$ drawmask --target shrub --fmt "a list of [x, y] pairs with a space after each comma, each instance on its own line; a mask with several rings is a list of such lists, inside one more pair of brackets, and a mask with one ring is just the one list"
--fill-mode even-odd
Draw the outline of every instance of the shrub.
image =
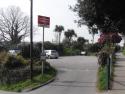
[[98, 64], [103, 67], [104, 66], [107, 64], [107, 60], [109, 57], [108, 53], [105, 51], [100, 51], [98, 54]]
[[[15, 56], [5, 53], [7, 52], [3, 52], [1, 53], [0, 54], [0, 84], [3, 85], [7, 85], [16, 83], [20, 81], [23, 81], [27, 79], [30, 79], [30, 66], [27, 60], [26, 60], [21, 56]], [[33, 69], [33, 76], [36, 76], [40, 74], [41, 72], [41, 63], [39, 60], [38, 64], [34, 64]], [[53, 72], [54, 70], [50, 65], [49, 63], [45, 62], [44, 63], [44, 73], [49, 74]]]
[[6, 63], [5, 62], [4, 66], [11, 69], [12, 68], [22, 67], [27, 66], [25, 65], [29, 63], [21, 56], [18, 56], [8, 55]]
[[94, 44], [90, 45], [89, 45], [87, 49], [89, 51], [87, 52], [92, 52], [93, 53], [98, 52], [102, 49], [102, 45], [101, 45], [97, 43]]
[[115, 48], [115, 52], [119, 52], [121, 49], [122, 48], [118, 45], [116, 45]]
[[125, 56], [125, 48], [123, 48], [123, 53]]
[[116, 43], [120, 43], [122, 39], [120, 35], [119, 34], [115, 32], [116, 33], [112, 32], [107, 32], [109, 33], [104, 33], [100, 34], [100, 39], [99, 37], [98, 42], [101, 44], [105, 44], [107, 42]]
[[107, 88], [107, 70], [106, 66], [104, 67], [99, 67], [98, 72], [98, 79], [97, 86], [100, 91], [108, 89]]
[[[0, 69], [0, 84], [5, 85], [17, 83], [17, 82], [27, 80], [25, 79], [30, 79], [30, 67], [28, 66], [26, 67], [25, 67], [13, 69], [4, 68]], [[35, 65], [34, 70], [33, 76], [34, 75], [35, 76], [41, 73], [41, 66], [37, 66], [37, 68]]]
[[3, 51], [1, 52], [0, 53], [0, 64], [5, 63], [6, 63], [8, 55], [7, 56], [7, 52]]
[[5, 67], [6, 68], [11, 68], [9, 69], [13, 68], [22, 67], [26, 65], [27, 64], [28, 64], [27, 60], [26, 60], [21, 56], [15, 56], [8, 54], [6, 53], [8, 52], [1, 52], [0, 55], [0, 65]]
[[[21, 55], [25, 58], [30, 58], [30, 45], [23, 45], [22, 48]], [[33, 49], [33, 57], [36, 58], [40, 58], [40, 55], [41, 51], [39, 47], [34, 46]]]
[[64, 48], [64, 55], [70, 56], [73, 55], [79, 55], [80, 54], [80, 50], [76, 49], [68, 48]]

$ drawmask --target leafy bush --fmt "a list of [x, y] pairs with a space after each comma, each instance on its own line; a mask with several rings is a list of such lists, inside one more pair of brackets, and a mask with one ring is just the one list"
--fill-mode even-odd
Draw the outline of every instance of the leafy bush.
[[23, 67], [27, 65], [25, 64], [28, 64], [26, 60], [21, 56], [16, 56], [8, 55], [7, 60], [5, 64], [5, 67], [12, 69], [11, 68]]
[[103, 33], [101, 34], [99, 39], [98, 40], [99, 43], [101, 44], [105, 44], [106, 42], [119, 43], [120, 43], [122, 39], [120, 35], [119, 34], [115, 32], [116, 33], [112, 32], [107, 32], [109, 33]]
[[104, 67], [99, 67], [98, 72], [98, 79], [97, 86], [100, 91], [108, 89], [107, 88], [107, 70], [106, 66]]
[[4, 46], [0, 46], [0, 52], [6, 51], [6, 48]]
[[92, 52], [93, 53], [98, 52], [102, 49], [102, 45], [101, 45], [97, 43], [94, 44], [90, 45], [89, 45], [87, 49], [89, 51], [87, 52]]
[[7, 55], [8, 57], [7, 52], [3, 51], [1, 52], [0, 53], [0, 64], [5, 63], [6, 63], [7, 59]]
[[[6, 53], [8, 52], [1, 52], [0, 55], [0, 84], [3, 85], [8, 85], [16, 83], [20, 81], [22, 81], [26, 80], [30, 78], [30, 66], [27, 60], [26, 60], [21, 56], [16, 56], [8, 54]], [[38, 64], [34, 64], [33, 69], [33, 76], [37, 76], [38, 75], [41, 73], [41, 62], [38, 62]], [[44, 63], [44, 73], [49, 74], [53, 72], [54, 73], [55, 71], [50, 65], [49, 63], [45, 62]]]
[[6, 53], [8, 52], [1, 52], [0, 55], [0, 65], [4, 66], [6, 68], [11, 68], [9, 69], [13, 68], [22, 67], [26, 65], [27, 64], [28, 64], [27, 60], [26, 60], [21, 56], [15, 56], [8, 54]]
[[100, 51], [98, 54], [98, 64], [103, 67], [104, 66], [107, 64], [107, 60], [109, 57], [108, 53], [105, 51]]
[[[27, 67], [22, 67], [14, 69], [2, 68], [0, 70], [0, 84], [6, 85], [11, 84], [18, 83], [16, 82], [27, 80], [25, 79], [30, 79], [30, 66], [25, 66]], [[41, 66], [35, 66], [33, 72], [34, 72], [33, 75], [35, 76], [41, 73]]]
[[[21, 55], [25, 58], [30, 58], [30, 45], [23, 45], [22, 48]], [[33, 57], [36, 58], [40, 58], [41, 49], [38, 47], [34, 46], [33, 49]]]
[[76, 49], [68, 48], [64, 48], [64, 55], [70, 56], [73, 55], [79, 55], [80, 54], [80, 50]]
[[125, 48], [123, 48], [123, 53], [125, 56]]
[[116, 45], [115, 48], [115, 52], [119, 52], [121, 49], [122, 48], [118, 45]]

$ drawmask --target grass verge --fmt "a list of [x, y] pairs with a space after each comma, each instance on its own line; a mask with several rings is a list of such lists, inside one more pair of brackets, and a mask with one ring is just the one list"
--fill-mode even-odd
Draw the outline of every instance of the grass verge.
[[45, 83], [51, 79], [56, 75], [56, 71], [53, 69], [48, 73], [47, 73], [42, 76], [41, 74], [34, 77], [33, 81], [32, 81], [29, 79], [28, 79], [25, 81], [20, 81], [19, 83], [8, 85], [0, 85], [0, 90], [9, 91], [20, 92], [25, 89], [32, 88], [36, 87], [37, 86]]
[[99, 67], [98, 70], [98, 74], [96, 75], [98, 75], [97, 88], [99, 91], [103, 91], [106, 90], [107, 86], [107, 68], [105, 67]]
[[125, 47], [122, 52], [123, 54], [124, 56], [125, 54]]

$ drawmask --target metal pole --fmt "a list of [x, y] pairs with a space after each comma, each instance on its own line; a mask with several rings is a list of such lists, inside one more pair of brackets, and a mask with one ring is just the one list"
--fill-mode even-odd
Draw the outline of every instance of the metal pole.
[[31, 58], [30, 65], [30, 79], [33, 80], [33, 0], [31, 0], [30, 4], [31, 2], [30, 9], [30, 60]]
[[110, 57], [108, 58], [107, 67], [107, 79], [108, 77], [107, 81], [108, 79], [107, 86], [107, 90], [110, 90]]
[[[43, 36], [42, 47], [42, 51], [43, 59], [44, 57], [44, 25], [43, 28]], [[42, 61], [42, 77], [44, 73], [44, 59]]]
[[110, 60], [111, 60], [109, 56], [109, 64], [108, 68], [109, 72], [108, 75], [109, 73], [109, 78], [108, 82], [109, 80], [108, 85], [109, 87], [108, 88], [110, 91], [110, 81], [111, 77], [110, 66], [111, 66], [110, 63], [111, 65]]

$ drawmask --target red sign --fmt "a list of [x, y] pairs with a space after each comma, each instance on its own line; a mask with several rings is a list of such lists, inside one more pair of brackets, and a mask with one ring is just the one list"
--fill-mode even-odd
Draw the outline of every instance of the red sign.
[[49, 29], [50, 23], [50, 17], [42, 16], [38, 16], [38, 26], [43, 27], [48, 27]]

